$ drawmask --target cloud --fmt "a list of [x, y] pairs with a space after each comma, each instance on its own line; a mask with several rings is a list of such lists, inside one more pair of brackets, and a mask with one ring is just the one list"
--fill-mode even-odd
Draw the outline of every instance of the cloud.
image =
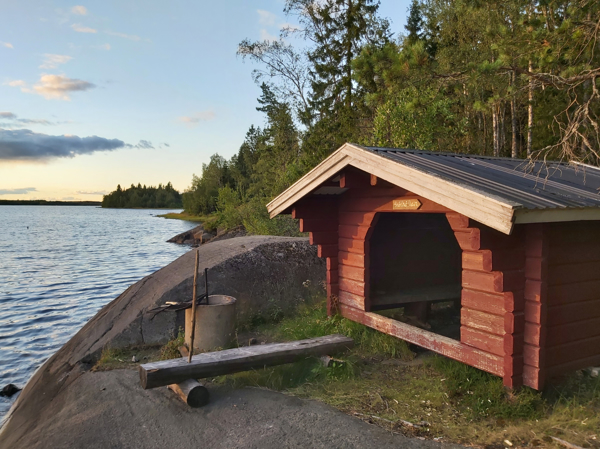
[[58, 65], [66, 63], [73, 59], [71, 56], [54, 54], [44, 54], [44, 60], [42, 64], [38, 68], [49, 69], [55, 69]]
[[7, 42], [1, 42], [0, 40], [0, 45], [7, 48], [14, 49], [14, 47], [11, 43]]
[[141, 39], [142, 38], [136, 35], [130, 35], [123, 33], [106, 30], [105, 33], [112, 36], [119, 37], [135, 41], [140, 41]]
[[78, 191], [75, 193], [82, 195], [104, 195], [108, 194], [108, 191]]
[[182, 122], [191, 127], [196, 126], [199, 122], [204, 121], [209, 121], [215, 119], [215, 114], [212, 110], [202, 111], [203, 112], [196, 113], [191, 116], [183, 116], [178, 118], [178, 121]]
[[108, 51], [111, 49], [111, 45], [107, 43], [105, 44], [99, 45], [94, 48], [96, 48]]
[[71, 27], [74, 31], [84, 33], [97, 33], [97, 30], [92, 28], [83, 26], [79, 24], [72, 24]]
[[170, 144], [166, 143], [163, 143], [164, 146], [169, 147], [170, 147]]
[[271, 26], [275, 24], [277, 19], [277, 17], [275, 14], [265, 10], [258, 9], [257, 12], [259, 15], [259, 23], [262, 25]]
[[140, 140], [138, 144], [134, 146], [135, 148], [144, 149], [154, 149], [154, 147], [150, 141], [144, 140]]
[[18, 160], [25, 161], [46, 160], [56, 158], [72, 158], [78, 155], [94, 153], [100, 151], [111, 151], [128, 146], [124, 142], [118, 139], [108, 139], [96, 136], [82, 137], [70, 135], [53, 136], [34, 132], [26, 129], [14, 130], [0, 129], [0, 160]]
[[87, 8], [83, 6], [79, 5], [75, 5], [77, 6], [72, 7], [71, 11], [73, 14], [80, 15], [84, 16], [88, 14]]
[[17, 194], [21, 195], [23, 194], [27, 194], [31, 192], [35, 192], [38, 190], [34, 187], [24, 187], [26, 188], [8, 189], [0, 189], [0, 195], [8, 195]]
[[4, 123], [0, 123], [0, 126], [10, 129], [15, 128], [20, 128], [24, 125], [53, 125], [57, 124], [44, 119], [32, 119], [20, 118], [15, 114], [11, 112], [0, 112], [0, 121], [5, 121]]
[[271, 34], [265, 29], [261, 29], [260, 32], [260, 39], [263, 41], [277, 41], [280, 39], [279, 38]]
[[70, 100], [69, 94], [72, 92], [85, 91], [97, 87], [93, 84], [83, 80], [69, 78], [63, 75], [57, 75], [43, 74], [40, 78], [39, 82], [30, 88], [21, 80], [12, 81], [8, 83], [12, 87], [20, 87], [23, 92], [41, 95], [48, 99], [53, 99]]

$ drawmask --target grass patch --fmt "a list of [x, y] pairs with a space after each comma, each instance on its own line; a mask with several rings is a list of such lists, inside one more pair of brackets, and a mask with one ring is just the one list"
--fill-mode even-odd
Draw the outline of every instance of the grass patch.
[[180, 212], [182, 213], [170, 213], [159, 215], [156, 216], [159, 217], [169, 219], [177, 219], [186, 221], [197, 222], [204, 222], [204, 217], [197, 216], [193, 215], [191, 215], [185, 212]]
[[[149, 346], [133, 346], [125, 348], [112, 348], [107, 346], [103, 349], [100, 357], [92, 369], [94, 371], [106, 371], [116, 369], [136, 369], [140, 363], [148, 363], [154, 361], [160, 360], [160, 356], [161, 350], [160, 346], [151, 345]], [[134, 356], [138, 362], [132, 362]]]
[[179, 348], [185, 344], [185, 337], [184, 328], [180, 327], [176, 338], [171, 340], [165, 345], [161, 348], [160, 353], [160, 360], [166, 360], [181, 357], [181, 353], [179, 352]]
[[[252, 330], [268, 341], [282, 341], [309, 338], [335, 333], [347, 335], [355, 340], [355, 349], [337, 357], [344, 362], [326, 368], [318, 359], [310, 358], [297, 363], [220, 377], [215, 382], [237, 388], [247, 386], [264, 387], [322, 401], [346, 413], [366, 419], [389, 430], [450, 442], [494, 448], [505, 447], [504, 440], [510, 441], [514, 446], [557, 447], [550, 437], [557, 437], [583, 447], [600, 448], [600, 378], [592, 378], [579, 372], [540, 392], [527, 388], [510, 391], [505, 389], [500, 378], [441, 356], [423, 355], [413, 360], [414, 356], [405, 342], [340, 317], [327, 317], [324, 302], [312, 305], [302, 305], [294, 316], [260, 322]], [[417, 429], [403, 426], [401, 420], [417, 423], [425, 420], [430, 426]]]

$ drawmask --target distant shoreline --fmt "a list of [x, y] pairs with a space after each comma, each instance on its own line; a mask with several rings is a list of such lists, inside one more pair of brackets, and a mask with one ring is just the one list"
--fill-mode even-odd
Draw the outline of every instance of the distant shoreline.
[[101, 202], [97, 201], [58, 201], [36, 200], [0, 200], [0, 206], [5, 205], [33, 205], [56, 206], [101, 206]]

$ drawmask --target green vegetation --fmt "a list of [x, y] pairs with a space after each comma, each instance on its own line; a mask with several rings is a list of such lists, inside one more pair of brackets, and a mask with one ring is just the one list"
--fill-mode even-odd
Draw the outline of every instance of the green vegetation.
[[139, 185], [135, 186], [132, 184], [130, 188], [123, 190], [119, 184], [115, 191], [103, 196], [102, 205], [103, 208], [183, 208], [181, 194], [173, 188], [170, 182], [164, 186], [160, 183], [158, 187]]
[[237, 153], [229, 161], [215, 153], [183, 195], [183, 207], [189, 215], [213, 215], [219, 227], [245, 226], [252, 233], [287, 234], [296, 230], [295, 224], [286, 218], [270, 222], [264, 209], [266, 204], [345, 142], [372, 145], [512, 157], [575, 160], [598, 164], [600, 97], [596, 84], [600, 71], [597, 31], [600, 26], [600, 3], [592, 0], [551, 0], [547, 1], [495, 0], [480, 2], [469, 0], [412, 0], [404, 36], [391, 36], [388, 21], [378, 16], [378, 0], [286, 0], [284, 12], [298, 20], [300, 29], [283, 29], [282, 37], [293, 35], [305, 39], [306, 47], [300, 51], [285, 40], [253, 42], [247, 39], [240, 43], [237, 54], [256, 65], [252, 75], [262, 91], [257, 109], [265, 114], [263, 127], [251, 125]]
[[[505, 447], [504, 439], [516, 446], [552, 446], [552, 436], [586, 447], [600, 447], [600, 378], [592, 378], [579, 372], [540, 392], [527, 388], [511, 391], [503, 387], [501, 378], [440, 356], [423, 355], [415, 359], [405, 342], [340, 317], [327, 318], [324, 302], [314, 305], [305, 305], [293, 316], [277, 320], [270, 319], [253, 328], [264, 340], [281, 341], [314, 337], [334, 333], [340, 333], [352, 337], [357, 345], [352, 351], [338, 356], [328, 368], [320, 360], [312, 358], [293, 364], [240, 373], [215, 379], [216, 383], [238, 388], [246, 386], [264, 387], [323, 401], [349, 414], [357, 416], [392, 431], [439, 439], [443, 441], [490, 447]], [[402, 420], [415, 424], [427, 422], [423, 427], [407, 427]]]

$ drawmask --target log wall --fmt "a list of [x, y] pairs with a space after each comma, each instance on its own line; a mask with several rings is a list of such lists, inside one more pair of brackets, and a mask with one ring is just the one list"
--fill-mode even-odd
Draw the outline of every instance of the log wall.
[[523, 365], [524, 318], [524, 297], [525, 279], [524, 275], [525, 253], [523, 249], [524, 237], [524, 229], [516, 228], [512, 235], [508, 236], [471, 220], [467, 217], [456, 213], [446, 213], [447, 218], [462, 249], [461, 337], [462, 343], [502, 358], [504, 385], [512, 388], [522, 385]]
[[547, 377], [560, 375], [573, 370], [600, 365], [600, 222], [592, 221], [584, 222], [556, 223], [546, 224], [547, 255], [547, 306], [540, 312], [545, 322], [546, 332], [541, 334], [543, 352], [540, 354]]

